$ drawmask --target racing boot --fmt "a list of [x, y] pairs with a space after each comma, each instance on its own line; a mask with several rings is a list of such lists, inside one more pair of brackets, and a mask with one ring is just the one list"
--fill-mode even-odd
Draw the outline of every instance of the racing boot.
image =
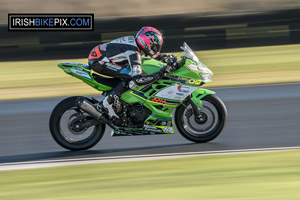
[[119, 117], [115, 112], [113, 106], [114, 102], [119, 100], [119, 99], [121, 95], [127, 88], [127, 82], [123, 80], [104, 98], [104, 100], [103, 101], [99, 103], [98, 108], [101, 111], [108, 114], [109, 117], [112, 118], [114, 117], [119, 118]]
[[119, 99], [120, 98], [116, 95], [114, 90], [111, 91], [113, 92], [111, 92], [105, 97], [103, 101], [99, 103], [98, 108], [101, 112], [106, 113], [110, 117], [108, 118], [112, 118], [114, 117], [119, 118], [117, 114], [115, 112], [113, 107], [114, 101]]

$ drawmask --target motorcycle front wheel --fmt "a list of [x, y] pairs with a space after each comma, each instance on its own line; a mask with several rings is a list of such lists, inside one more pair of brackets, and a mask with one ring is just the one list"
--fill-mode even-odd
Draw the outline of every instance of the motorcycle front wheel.
[[105, 131], [105, 124], [99, 123], [89, 127], [82, 126], [82, 124], [94, 118], [82, 111], [77, 107], [75, 103], [78, 96], [73, 96], [75, 97], [70, 97], [63, 100], [56, 106], [52, 112], [50, 119], [49, 124], [50, 131], [52, 136], [57, 143], [64, 148], [75, 151], [81, 150], [85, 150], [91, 148], [97, 144], [102, 138]]
[[204, 108], [198, 108], [200, 112], [200, 117], [197, 117], [190, 102], [185, 103], [185, 105], [181, 105], [176, 109], [175, 118], [175, 123], [178, 130], [182, 136], [191, 141], [199, 143], [205, 143], [210, 141], [216, 138], [222, 131], [224, 127], [227, 117], [227, 112], [226, 108], [224, 104], [217, 96], [213, 95], [209, 95], [202, 98], [201, 101]]

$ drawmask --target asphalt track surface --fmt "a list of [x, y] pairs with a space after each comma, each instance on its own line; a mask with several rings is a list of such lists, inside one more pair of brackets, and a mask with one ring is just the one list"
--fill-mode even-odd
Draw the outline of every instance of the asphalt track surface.
[[80, 152], [72, 152], [64, 149], [55, 143], [50, 134], [48, 124], [50, 114], [55, 105], [64, 98], [0, 102], [0, 163], [6, 163], [60, 159], [86, 158], [101, 157], [155, 154], [210, 151], [243, 149], [266, 148], [289, 147], [300, 146], [300, 84], [288, 84], [284, 85], [276, 85], [223, 88], [213, 89], [224, 102], [228, 111], [228, 120], [226, 126], [221, 135], [211, 142], [203, 144], [195, 144], [183, 138], [178, 131], [171, 135], [128, 136], [122, 137], [110, 137], [110, 128], [107, 128], [104, 136], [100, 142], [93, 148], [89, 150]]

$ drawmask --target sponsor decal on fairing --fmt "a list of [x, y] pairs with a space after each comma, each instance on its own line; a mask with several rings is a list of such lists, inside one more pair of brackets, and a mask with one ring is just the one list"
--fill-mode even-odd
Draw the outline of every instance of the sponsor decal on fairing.
[[148, 125], [144, 125], [144, 130], [145, 130], [153, 131], [162, 132], [162, 130], [154, 126]]
[[84, 72], [84, 71], [72, 68], [69, 69], [74, 73], [78, 75], [86, 78], [91, 79], [90, 75], [88, 74], [90, 73]]
[[157, 102], [158, 102], [163, 104], [167, 101], [162, 99], [157, 98], [153, 98], [152, 101]]
[[186, 86], [178, 84], [175, 84], [175, 85], [168, 87], [162, 90], [155, 95], [157, 97], [158, 97], [175, 100], [183, 100], [195, 90], [199, 87]]
[[144, 130], [154, 131], [157, 132], [170, 133], [174, 133], [174, 131], [173, 127], [163, 126], [156, 126], [146, 125], [145, 123], [144, 128]]
[[173, 132], [173, 128], [171, 127], [164, 127], [163, 130], [163, 132], [172, 133]]
[[203, 72], [208, 73], [212, 73], [211, 70], [209, 70], [203, 63], [199, 63], [202, 65], [200, 66], [198, 66], [193, 64], [189, 64], [187, 67], [193, 71]]
[[179, 85], [177, 88], [179, 92], [186, 93], [188, 93], [190, 88], [190, 86], [185, 86]]

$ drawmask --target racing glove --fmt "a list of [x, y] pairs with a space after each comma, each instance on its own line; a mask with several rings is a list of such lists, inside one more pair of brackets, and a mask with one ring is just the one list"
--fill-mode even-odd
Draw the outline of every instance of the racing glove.
[[164, 76], [168, 73], [177, 69], [177, 64], [176, 62], [174, 63], [170, 63], [173, 65], [166, 65], [158, 72], [153, 74], [142, 76], [144, 75], [134, 76], [132, 81], [130, 81], [129, 86], [130, 89], [134, 89], [136, 86], [136, 85], [140, 86], [143, 85], [147, 85], [155, 82]]
[[171, 56], [170, 54], [166, 60], [167, 65], [162, 68], [161, 72], [165, 73], [164, 74], [168, 73], [172, 71], [175, 71], [178, 67], [177, 58], [172, 54]]
[[153, 74], [147, 75], [141, 75], [143, 74], [137, 75], [132, 77], [132, 81], [129, 82], [129, 85], [130, 89], [134, 89], [136, 86], [137, 85], [141, 86], [142, 85], [147, 85], [155, 82], [164, 76], [168, 73], [177, 69], [178, 64], [177, 62], [177, 58], [173, 55], [169, 55], [161, 54], [159, 55], [165, 56], [165, 61], [167, 64], [158, 72]]
[[177, 58], [172, 54], [171, 55], [163, 54], [159, 54], [155, 59], [165, 63], [169, 63], [173, 61], [175, 58], [177, 62]]

